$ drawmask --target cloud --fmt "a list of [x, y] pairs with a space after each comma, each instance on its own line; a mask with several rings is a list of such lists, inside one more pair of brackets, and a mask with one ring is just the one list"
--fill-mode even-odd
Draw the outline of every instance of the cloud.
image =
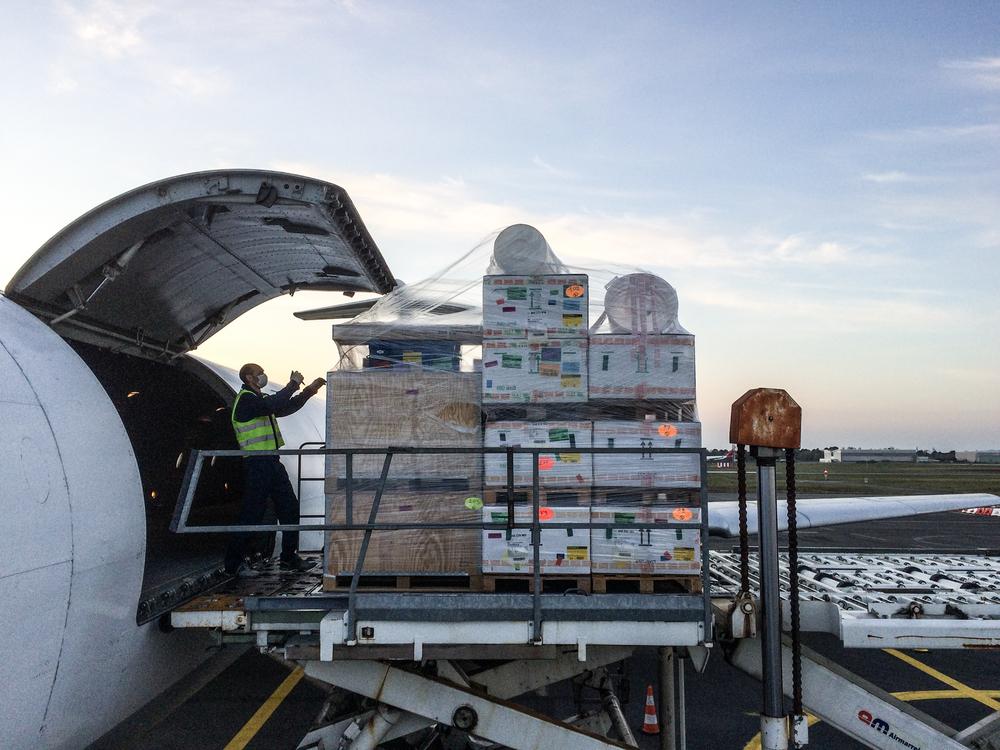
[[532, 158], [532, 164], [540, 169], [548, 175], [560, 178], [571, 178], [577, 176], [571, 171], [556, 167], [547, 162], [537, 155]]
[[150, 71], [151, 77], [160, 85], [175, 93], [195, 98], [206, 98], [228, 92], [231, 87], [231, 80], [223, 71], [217, 68], [208, 69], [165, 65]]
[[942, 67], [949, 70], [960, 71], [966, 81], [980, 87], [991, 90], [1000, 90], [1000, 57], [981, 57], [972, 59], [962, 59], [945, 61], [941, 63]]
[[876, 131], [867, 133], [867, 137], [881, 141], [923, 142], [943, 142], [976, 139], [989, 139], [1000, 137], [1000, 123], [982, 123], [981, 124], [961, 125], [925, 126], [885, 131]]
[[896, 183], [913, 182], [920, 179], [912, 175], [901, 171], [887, 171], [889, 172], [871, 173], [862, 174], [862, 180], [881, 184]]
[[134, 54], [142, 49], [145, 42], [140, 30], [141, 23], [154, 13], [154, 8], [145, 2], [114, 2], [110, 0], [96, 0], [82, 6], [64, 3], [60, 7], [62, 13], [69, 21], [73, 34], [90, 49], [106, 58], [115, 60]]
[[47, 87], [50, 92], [56, 94], [66, 94], [74, 92], [78, 90], [80, 86], [79, 82], [76, 77], [72, 75], [62, 66], [52, 65], [49, 70]]

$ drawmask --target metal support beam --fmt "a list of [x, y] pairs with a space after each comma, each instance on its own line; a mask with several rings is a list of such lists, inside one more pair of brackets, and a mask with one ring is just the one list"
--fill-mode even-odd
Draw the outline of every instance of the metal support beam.
[[[967, 746], [957, 741], [955, 730], [930, 717], [807, 648], [802, 647], [803, 703], [808, 710], [833, 727], [868, 747], [878, 750], [897, 750], [908, 747], [926, 750], [967, 750]], [[763, 674], [762, 654], [758, 644], [750, 639], [739, 640], [729, 658], [732, 665], [759, 680]], [[790, 684], [790, 647], [783, 645], [786, 684]]]
[[660, 742], [660, 750], [678, 750], [676, 732], [676, 717], [674, 712], [675, 696], [674, 692], [675, 686], [674, 674], [676, 666], [674, 647], [662, 647], [658, 650], [659, 662], [659, 716], [661, 725]]
[[762, 651], [763, 675], [763, 708], [761, 716], [762, 750], [788, 750], [788, 739], [783, 702], [782, 674], [780, 584], [778, 565], [778, 532], [775, 467], [777, 450], [769, 448], [757, 448], [758, 483], [758, 508], [760, 551], [760, 607], [762, 623], [760, 644]]
[[621, 743], [593, 735], [566, 724], [539, 716], [513, 704], [431, 677], [410, 672], [377, 662], [352, 661], [348, 662], [311, 662], [305, 667], [308, 675], [409, 712], [415, 713], [433, 722], [455, 727], [517, 750], [532, 750], [536, 748], [551, 750], [606, 750], [629, 747]]

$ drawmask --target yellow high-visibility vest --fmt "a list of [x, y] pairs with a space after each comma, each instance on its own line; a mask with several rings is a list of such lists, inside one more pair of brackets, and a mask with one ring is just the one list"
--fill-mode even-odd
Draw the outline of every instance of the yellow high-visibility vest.
[[252, 393], [246, 389], [241, 389], [234, 402], [231, 414], [231, 421], [240, 449], [251, 451], [258, 450], [263, 451], [276, 450], [285, 445], [275, 418], [271, 415], [260, 416], [246, 422], [240, 422], [236, 420], [236, 410], [240, 399], [244, 393]]

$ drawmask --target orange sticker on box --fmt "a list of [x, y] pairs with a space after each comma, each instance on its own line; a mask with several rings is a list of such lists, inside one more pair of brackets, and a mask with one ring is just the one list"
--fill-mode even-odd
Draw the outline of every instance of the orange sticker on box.
[[555, 461], [552, 457], [548, 456], [540, 456], [538, 459], [538, 465], [539, 469], [543, 471], [550, 470], [554, 467]]
[[658, 429], [659, 435], [665, 438], [675, 437], [678, 433], [678, 430], [676, 426], [669, 424], [661, 424]]
[[684, 522], [689, 521], [693, 518], [693, 514], [691, 510], [685, 507], [673, 509], [672, 515], [675, 520]]
[[585, 286], [578, 284], [572, 284], [565, 287], [565, 296], [571, 298], [580, 298], [584, 296], [586, 292]]
[[540, 521], [551, 520], [554, 516], [554, 512], [551, 508], [543, 507], [544, 508], [539, 508], [538, 517]]

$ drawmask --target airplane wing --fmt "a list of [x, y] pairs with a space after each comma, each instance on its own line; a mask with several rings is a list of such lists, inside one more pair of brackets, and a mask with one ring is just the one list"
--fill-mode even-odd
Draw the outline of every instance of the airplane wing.
[[[798, 499], [796, 504], [798, 529], [815, 527], [911, 516], [922, 514], [979, 507], [1000, 504], [1000, 496], [983, 493], [950, 494], [903, 496], [826, 498]], [[739, 535], [738, 502], [733, 501], [710, 502], [708, 515], [710, 535], [732, 538]], [[756, 534], [758, 526], [756, 502], [748, 500], [748, 527], [751, 534]], [[787, 529], [787, 502], [778, 501], [779, 532]]]

